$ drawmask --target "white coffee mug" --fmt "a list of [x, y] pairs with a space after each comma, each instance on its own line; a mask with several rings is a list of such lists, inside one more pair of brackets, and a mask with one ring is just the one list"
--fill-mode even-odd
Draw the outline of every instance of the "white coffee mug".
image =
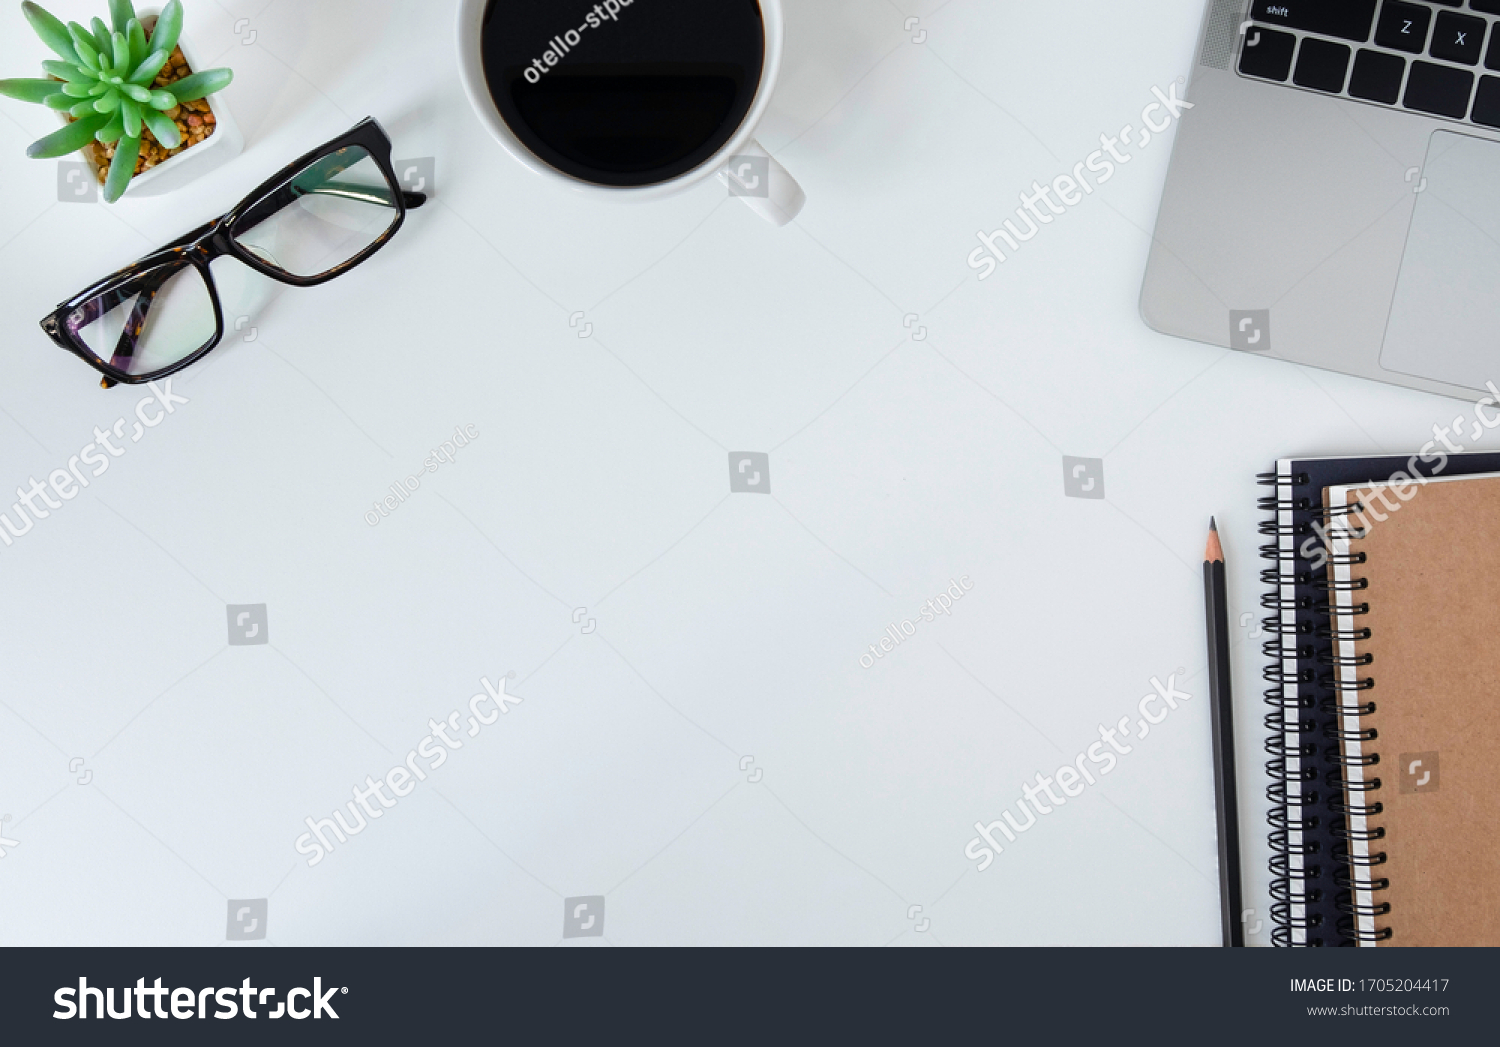
[[[783, 52], [784, 20], [781, 0], [759, 0], [765, 32], [765, 58], [759, 86], [751, 107], [737, 131], [716, 154], [693, 169], [668, 181], [635, 187], [611, 187], [589, 182], [558, 170], [534, 154], [509, 127], [493, 102], [483, 65], [481, 47], [483, 19], [490, 0], [461, 0], [458, 19], [458, 43], [460, 74], [466, 94], [482, 123], [512, 156], [538, 174], [570, 185], [578, 190], [622, 199], [651, 200], [663, 198], [684, 190], [713, 174], [758, 214], [779, 226], [789, 223], [802, 210], [806, 197], [798, 183], [754, 138], [754, 132], [769, 105], [779, 73]], [[766, 177], [764, 183], [759, 180], [763, 169]]]

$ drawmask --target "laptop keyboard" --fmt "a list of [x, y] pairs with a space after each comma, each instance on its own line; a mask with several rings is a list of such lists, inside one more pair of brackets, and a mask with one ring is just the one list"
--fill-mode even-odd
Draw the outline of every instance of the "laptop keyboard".
[[1252, 0], [1238, 67], [1241, 74], [1323, 93], [1500, 129], [1500, 17], [1500, 0]]

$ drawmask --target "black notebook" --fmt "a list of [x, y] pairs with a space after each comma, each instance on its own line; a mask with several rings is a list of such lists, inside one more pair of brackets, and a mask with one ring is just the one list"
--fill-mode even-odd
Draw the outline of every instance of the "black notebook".
[[[1324, 517], [1323, 496], [1327, 487], [1385, 481], [1399, 473], [1422, 477], [1457, 476], [1500, 471], [1500, 453], [1445, 453], [1440, 446], [1426, 455], [1280, 459], [1275, 473], [1261, 475], [1259, 483], [1276, 488], [1275, 496], [1260, 499], [1260, 509], [1274, 513], [1259, 529], [1269, 540], [1259, 551], [1271, 564], [1261, 575], [1269, 589], [1261, 601], [1268, 612], [1261, 625], [1270, 635], [1263, 648], [1269, 662], [1263, 673], [1270, 686], [1265, 690], [1269, 788], [1273, 943], [1284, 946], [1334, 946], [1359, 944], [1384, 930], [1356, 917], [1357, 892], [1367, 900], [1380, 885], [1370, 867], [1349, 863], [1350, 827], [1344, 786], [1334, 641], [1359, 638], [1338, 635], [1330, 611], [1328, 536], [1339, 538], [1340, 519]], [[1359, 633], [1358, 617], [1343, 623]]]

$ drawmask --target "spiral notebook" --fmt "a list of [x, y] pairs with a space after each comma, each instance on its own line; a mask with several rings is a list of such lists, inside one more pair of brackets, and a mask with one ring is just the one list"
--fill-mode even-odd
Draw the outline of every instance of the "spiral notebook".
[[[1284, 946], [1332, 946], [1354, 944], [1394, 926], [1377, 920], [1372, 927], [1357, 905], [1385, 905], [1385, 893], [1366, 889], [1369, 869], [1350, 863], [1350, 800], [1346, 795], [1335, 658], [1335, 635], [1323, 538], [1331, 528], [1322, 511], [1326, 488], [1385, 481], [1399, 472], [1420, 477], [1455, 477], [1500, 471], [1500, 453], [1444, 454], [1440, 449], [1425, 456], [1376, 456], [1284, 459], [1258, 482], [1275, 489], [1275, 496], [1261, 499], [1260, 508], [1273, 514], [1259, 529], [1270, 540], [1259, 551], [1271, 564], [1261, 575], [1268, 589], [1261, 602], [1269, 613], [1260, 623], [1265, 632], [1267, 727], [1269, 826], [1273, 943]], [[1372, 807], [1380, 798], [1370, 790], [1353, 800], [1355, 807]], [[1333, 559], [1359, 560], [1360, 552], [1336, 552]]]
[[1500, 944], [1500, 814], [1494, 798], [1500, 782], [1500, 698], [1495, 689], [1492, 648], [1500, 629], [1495, 580], [1500, 579], [1500, 474], [1435, 478], [1424, 485], [1403, 482], [1329, 487], [1324, 500], [1331, 523], [1333, 626], [1347, 826], [1355, 938], [1362, 944], [1413, 946], [1492, 946]]

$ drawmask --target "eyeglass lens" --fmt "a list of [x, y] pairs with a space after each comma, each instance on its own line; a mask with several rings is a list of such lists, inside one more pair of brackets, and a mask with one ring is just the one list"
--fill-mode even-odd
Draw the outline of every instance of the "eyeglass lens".
[[235, 242], [268, 264], [296, 277], [317, 277], [360, 256], [387, 232], [398, 218], [395, 187], [391, 186], [380, 167], [365, 149], [353, 145], [314, 161], [246, 211], [230, 232]]

